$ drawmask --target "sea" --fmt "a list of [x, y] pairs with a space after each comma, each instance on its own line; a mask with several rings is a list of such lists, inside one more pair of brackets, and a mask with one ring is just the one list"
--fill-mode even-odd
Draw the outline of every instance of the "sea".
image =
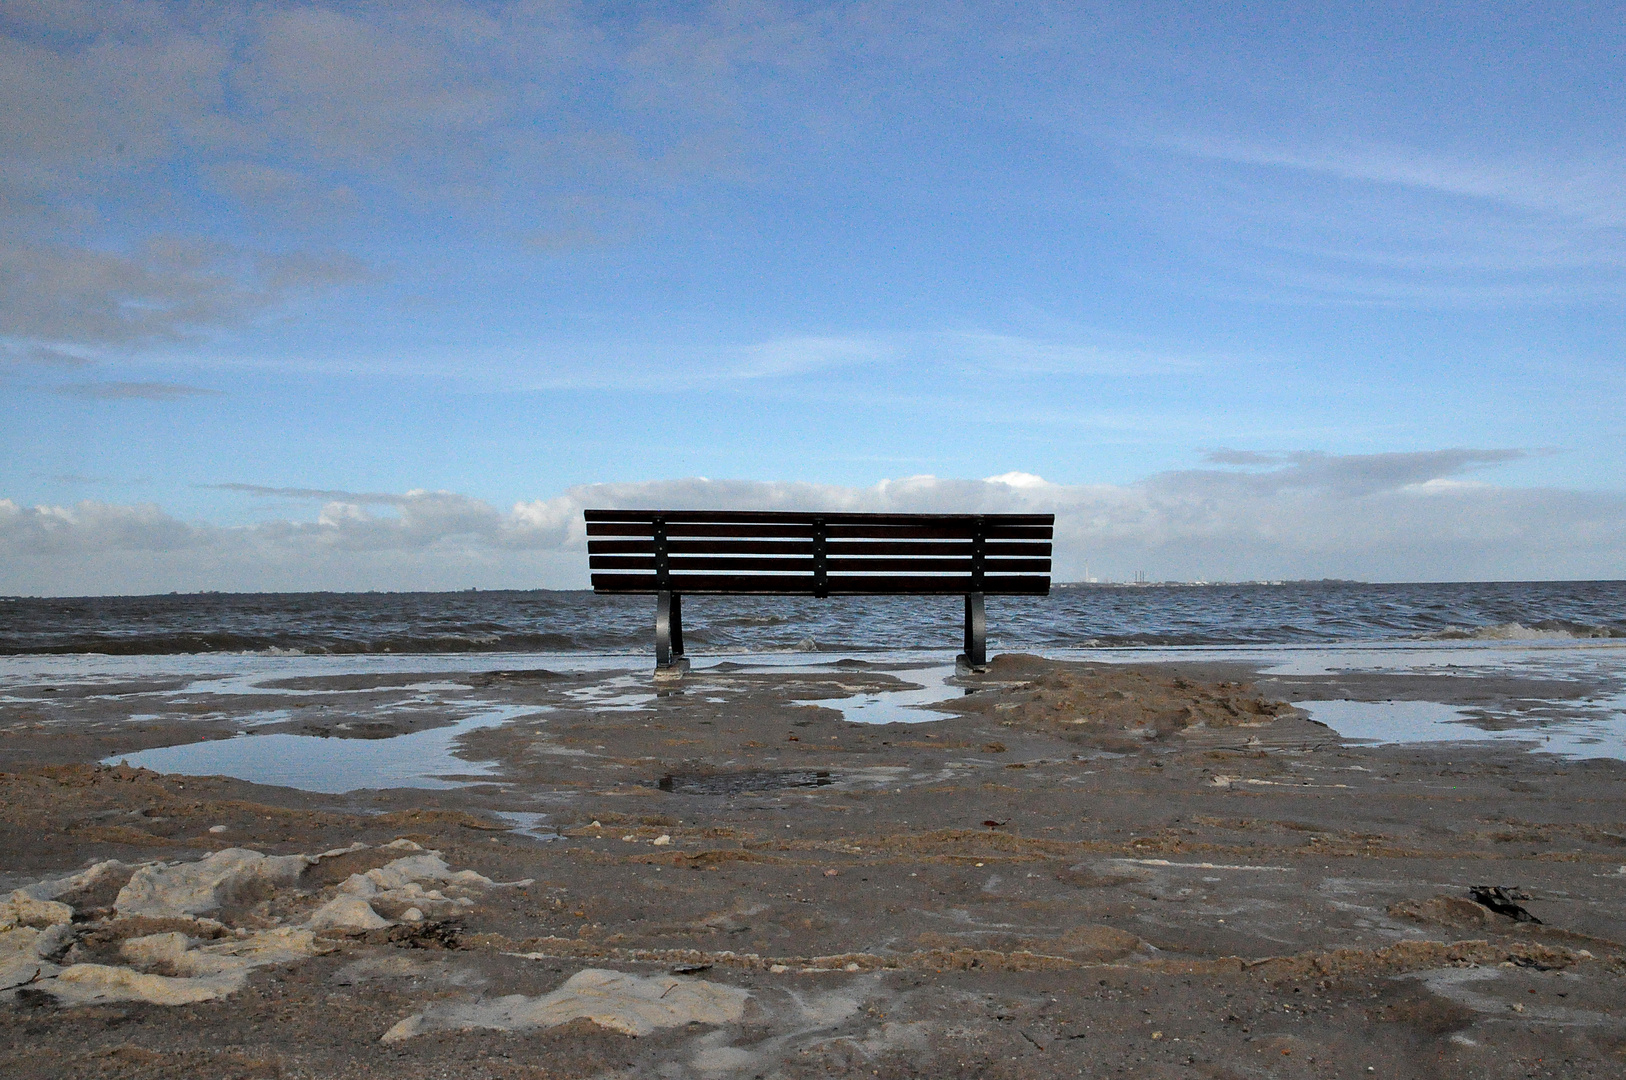
[[[62, 598], [0, 597], [0, 655], [88, 653], [125, 656], [230, 653], [313, 655], [490, 653], [639, 654], [651, 649], [652, 597], [598, 596], [586, 591], [470, 591], [447, 593], [212, 593]], [[1041, 652], [1111, 649], [1472, 641], [1595, 641], [1626, 638], [1626, 581], [1373, 584], [1340, 581], [1249, 584], [1058, 585], [1045, 597], [989, 597], [987, 604], [990, 650]], [[684, 627], [688, 651], [726, 654], [833, 652], [857, 654], [958, 647], [963, 615], [958, 597], [719, 597], [685, 596]]]

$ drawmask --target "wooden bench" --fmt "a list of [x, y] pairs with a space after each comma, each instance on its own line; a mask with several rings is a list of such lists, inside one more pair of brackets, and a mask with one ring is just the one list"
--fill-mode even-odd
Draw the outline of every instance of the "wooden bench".
[[596, 594], [652, 594], [657, 597], [655, 620], [657, 672], [685, 669], [681, 608], [682, 595], [787, 595], [823, 597], [849, 595], [965, 595], [964, 664], [975, 669], [986, 665], [985, 595], [1048, 595], [1054, 514], [876, 514], [713, 511], [585, 510], [592, 586]]

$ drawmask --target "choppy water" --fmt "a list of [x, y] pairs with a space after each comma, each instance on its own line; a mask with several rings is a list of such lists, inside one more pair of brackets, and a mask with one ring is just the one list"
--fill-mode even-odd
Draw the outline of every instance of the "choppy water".
[[[0, 654], [95, 653], [130, 656], [245, 652], [320, 655], [451, 653], [644, 653], [650, 648], [651, 597], [596, 597], [589, 592], [499, 591], [491, 592], [358, 594], [207, 594], [78, 598], [0, 598]], [[1057, 586], [1047, 598], [989, 598], [989, 647], [1045, 651], [1134, 646], [1288, 645], [1419, 640], [1553, 640], [1626, 637], [1626, 581], [1582, 582], [1401, 584], [1313, 583], [1141, 587]], [[763, 598], [688, 597], [684, 608], [690, 652], [869, 652], [957, 647], [961, 618], [960, 601], [955, 597]]]

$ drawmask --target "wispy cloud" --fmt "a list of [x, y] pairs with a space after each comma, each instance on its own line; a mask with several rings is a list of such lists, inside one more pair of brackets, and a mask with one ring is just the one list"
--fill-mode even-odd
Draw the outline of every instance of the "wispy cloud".
[[[830, 372], [883, 384], [891, 374], [909, 376], [927, 369], [968, 385], [980, 378], [998, 377], [1007, 386], [1019, 385], [1022, 378], [1056, 376], [1153, 377], [1170, 374], [1193, 374], [1253, 362], [1233, 354], [1153, 346], [1079, 326], [1046, 334], [983, 330], [947, 329], [900, 332], [813, 332], [742, 342], [720, 341], [692, 328], [678, 328], [658, 341], [609, 338], [542, 345], [445, 373], [450, 378], [472, 378], [496, 389], [544, 390], [632, 390], [641, 393], [680, 393], [734, 387], [760, 393], [776, 386], [830, 387]], [[872, 386], [877, 401], [897, 391]]]
[[1164, 227], [1180, 226], [1212, 267], [1223, 269], [1241, 294], [1257, 299], [1433, 306], [1589, 302], [1626, 292], [1626, 158], [1607, 146], [1591, 157], [1560, 153], [1523, 159], [1497, 150], [1447, 152], [1420, 146], [1306, 139], [1272, 142], [1206, 134], [1167, 135], [1157, 132], [1126, 145], [1121, 161], [1127, 175], [1141, 184]]
[[79, 368], [91, 365], [95, 361], [81, 354], [45, 345], [27, 344], [0, 352], [0, 364], [29, 365], [47, 368]]
[[774, 339], [744, 348], [744, 360], [727, 372], [727, 377], [750, 379], [796, 376], [837, 368], [880, 363], [895, 358], [898, 353], [896, 343], [883, 337], [831, 336], [799, 336]]
[[1554, 159], [1522, 160], [1496, 156], [1452, 156], [1425, 150], [1370, 144], [1275, 146], [1217, 137], [1189, 136], [1170, 140], [1170, 145], [1192, 156], [1331, 176], [1343, 179], [1463, 197], [1560, 216], [1595, 228], [1616, 228], [1626, 225], [1626, 159], [1609, 155], [1592, 161]]
[[224, 393], [219, 390], [158, 381], [124, 382], [110, 381], [105, 382], [67, 384], [54, 387], [56, 393], [66, 396], [92, 400], [132, 400], [161, 401], [182, 399], [201, 396], [216, 396]]
[[292, 487], [279, 487], [240, 483], [222, 483], [200, 486], [216, 490], [222, 490], [258, 496], [302, 500], [325, 500], [364, 505], [399, 505], [411, 498], [410, 494], [384, 493], [367, 493], [333, 489], [315, 489]]

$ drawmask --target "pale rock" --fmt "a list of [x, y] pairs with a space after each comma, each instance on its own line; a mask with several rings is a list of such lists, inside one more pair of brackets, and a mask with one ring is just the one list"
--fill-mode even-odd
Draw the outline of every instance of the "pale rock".
[[423, 912], [417, 907], [412, 907], [405, 910], [401, 916], [402, 921], [412, 923], [423, 921], [424, 916]]
[[339, 892], [363, 898], [368, 898], [377, 894], [379, 890], [377, 885], [369, 878], [359, 874], [351, 874], [338, 888]]
[[[428, 852], [422, 854], [395, 860], [383, 866], [367, 871], [364, 876], [374, 883], [380, 890], [399, 889], [411, 883], [427, 881], [440, 882], [449, 881], [454, 877], [454, 873], [437, 852]], [[481, 883], [490, 884], [489, 880], [475, 874]]]
[[45, 880], [19, 888], [11, 895], [24, 894], [36, 900], [55, 900], [62, 896], [94, 886], [104, 878], [126, 867], [120, 860], [110, 859], [95, 864], [75, 874], [60, 878]]
[[120, 954], [123, 959], [132, 963], [148, 966], [160, 964], [176, 964], [192, 943], [187, 935], [177, 932], [168, 932], [126, 939], [120, 946]]
[[226, 940], [202, 945], [187, 952], [180, 967], [184, 973], [204, 975], [219, 972], [290, 963], [311, 956], [331, 951], [332, 946], [319, 942], [312, 930], [301, 927], [280, 927], [253, 933], [245, 938]]
[[42, 959], [49, 959], [65, 951], [74, 941], [78, 935], [78, 930], [72, 924], [64, 923], [40, 929], [34, 943], [34, 952]]
[[368, 849], [369, 845], [363, 842], [355, 841], [346, 847], [327, 850], [316, 855], [314, 859], [319, 861], [324, 859], [333, 858], [354, 853], [354, 852]]
[[361, 894], [362, 885], [351, 882], [358, 876], [370, 881], [381, 893], [392, 892], [418, 883], [435, 883], [463, 888], [522, 887], [534, 883], [534, 879], [524, 879], [512, 882], [497, 882], [472, 870], [453, 871], [437, 851], [426, 851], [421, 854], [394, 860], [381, 867], [356, 875], [341, 888]]
[[54, 954], [61, 941], [60, 927], [53, 927], [43, 931], [32, 927], [18, 927], [0, 933], [0, 992], [54, 975], [60, 968], [44, 959]]
[[179, 976], [195, 978], [247, 972], [258, 967], [292, 962], [328, 950], [317, 942], [313, 932], [305, 928], [282, 927], [251, 934], [244, 938], [235, 938], [199, 945], [184, 934], [173, 932], [128, 939], [121, 945], [121, 956], [128, 961], [145, 966], [166, 965]]
[[216, 910], [252, 885], [291, 885], [314, 860], [304, 855], [266, 856], [254, 850], [233, 848], [220, 851], [194, 863], [172, 864], [154, 863], [137, 870], [115, 899], [115, 908], [120, 916], [182, 917]]
[[21, 888], [12, 892], [4, 901], [0, 901], [0, 930], [7, 930], [17, 927], [28, 927], [39, 928], [70, 923], [73, 916], [73, 909], [67, 904], [52, 900], [37, 899]]
[[316, 910], [306, 924], [313, 930], [367, 931], [391, 925], [390, 921], [380, 916], [362, 896], [340, 894]]
[[246, 980], [246, 972], [219, 974], [204, 978], [171, 977], [139, 972], [129, 968], [92, 964], [77, 964], [61, 970], [54, 977], [36, 984], [39, 989], [53, 995], [64, 1005], [73, 1006], [125, 1001], [138, 1001], [163, 1005], [191, 1004], [224, 997], [240, 989]]
[[745, 990], [707, 981], [663, 976], [646, 978], [610, 970], [586, 969], [573, 976], [558, 989], [535, 999], [515, 994], [501, 998], [432, 1006], [421, 1013], [402, 1019], [381, 1037], [382, 1043], [398, 1042], [427, 1031], [487, 1028], [514, 1030], [552, 1027], [580, 1018], [628, 1035], [643, 1036], [664, 1028], [681, 1027], [690, 1023], [717, 1024], [736, 1022], [742, 1017], [749, 994]]
[[29, 956], [0, 957], [0, 1000], [10, 999], [11, 992], [21, 987], [51, 979], [62, 970], [58, 965]]
[[410, 840], [403, 838], [398, 838], [386, 844], [382, 845], [382, 849], [389, 850], [398, 850], [421, 851], [425, 850], [420, 845]]
[[216, 835], [225, 833], [227, 831], [227, 827], [221, 823], [213, 826], [209, 827], [208, 832]]

